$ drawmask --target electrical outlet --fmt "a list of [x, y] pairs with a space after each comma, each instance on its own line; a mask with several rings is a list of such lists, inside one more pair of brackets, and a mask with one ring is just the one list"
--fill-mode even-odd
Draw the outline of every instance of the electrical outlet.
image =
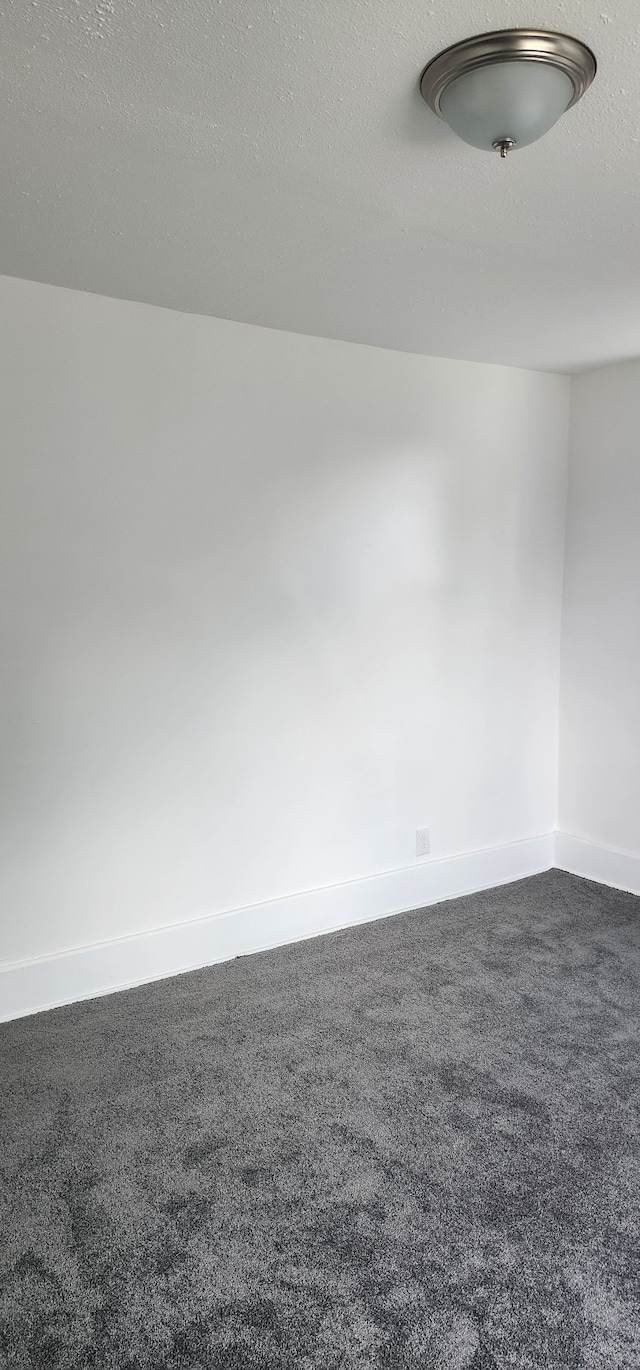
[[428, 828], [416, 829], [416, 857], [422, 857], [430, 854], [430, 831]]

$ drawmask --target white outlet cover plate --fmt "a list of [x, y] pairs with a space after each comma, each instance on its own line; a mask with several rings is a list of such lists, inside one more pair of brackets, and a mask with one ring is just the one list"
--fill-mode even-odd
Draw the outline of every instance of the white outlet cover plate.
[[430, 830], [427, 828], [416, 829], [416, 857], [422, 857], [430, 854]]

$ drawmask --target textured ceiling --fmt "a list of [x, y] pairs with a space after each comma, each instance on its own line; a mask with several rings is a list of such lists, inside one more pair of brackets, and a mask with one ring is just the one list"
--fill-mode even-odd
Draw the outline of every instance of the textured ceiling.
[[[570, 369], [640, 353], [640, 13], [636, 0], [490, 0], [107, 0], [0, 0], [2, 18], [0, 110], [0, 272], [236, 320], [419, 352], [555, 369]], [[597, 52], [599, 74], [584, 98], [542, 141], [504, 161], [461, 144], [421, 101], [417, 83], [422, 67], [440, 48], [474, 32], [513, 24], [562, 29], [586, 41]]]

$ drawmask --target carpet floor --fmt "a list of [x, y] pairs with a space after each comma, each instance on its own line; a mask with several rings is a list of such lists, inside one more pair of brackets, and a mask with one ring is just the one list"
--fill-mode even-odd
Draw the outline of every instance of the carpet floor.
[[502, 888], [4, 1025], [1, 1029], [0, 1365], [69, 1370], [381, 1370], [637, 1370], [640, 1365], [640, 900], [553, 870]]

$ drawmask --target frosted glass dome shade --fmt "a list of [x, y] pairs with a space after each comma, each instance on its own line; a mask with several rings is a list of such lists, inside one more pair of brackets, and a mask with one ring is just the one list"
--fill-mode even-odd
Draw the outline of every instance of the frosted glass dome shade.
[[463, 141], [483, 150], [497, 150], [503, 159], [511, 150], [527, 146], [547, 132], [568, 108], [579, 101], [595, 77], [597, 68], [596, 56], [585, 44], [569, 35], [549, 30], [520, 28], [497, 30], [473, 36], [444, 49], [427, 63], [420, 79], [420, 93], [436, 116], [445, 120]]
[[567, 109], [574, 95], [574, 87], [568, 75], [558, 67], [543, 62], [518, 59], [491, 63], [465, 73], [450, 82], [440, 98], [440, 114], [456, 134], [466, 142], [480, 149], [491, 151], [503, 140], [511, 140], [515, 150], [533, 143], [547, 132]]

